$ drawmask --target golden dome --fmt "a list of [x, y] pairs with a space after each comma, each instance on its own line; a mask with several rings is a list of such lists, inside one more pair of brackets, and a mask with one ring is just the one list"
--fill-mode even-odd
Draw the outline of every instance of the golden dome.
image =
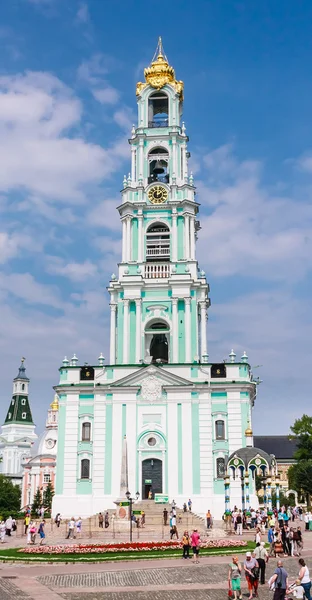
[[175, 73], [174, 68], [170, 66], [163, 49], [161, 36], [159, 38], [157, 48], [151, 63], [149, 67], [145, 68], [144, 73], [146, 83], [139, 82], [137, 83], [136, 94], [140, 95], [141, 91], [148, 85], [150, 85], [156, 89], [160, 89], [168, 84], [175, 88], [182, 101], [183, 95], [184, 82], [175, 80]]
[[251, 437], [253, 436], [253, 432], [250, 426], [250, 424], [248, 421], [248, 425], [245, 431], [245, 436], [247, 437]]
[[55, 394], [54, 399], [50, 405], [50, 408], [53, 410], [58, 410], [59, 408], [59, 401], [58, 396], [59, 395]]

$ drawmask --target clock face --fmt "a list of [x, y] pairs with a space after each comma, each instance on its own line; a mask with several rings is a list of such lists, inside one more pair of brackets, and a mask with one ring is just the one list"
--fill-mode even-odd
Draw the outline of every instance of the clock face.
[[155, 185], [150, 188], [148, 192], [148, 198], [151, 203], [158, 204], [164, 203], [168, 198], [168, 192], [166, 188], [160, 185]]
[[54, 447], [55, 443], [55, 441], [50, 438], [46, 440], [45, 444], [48, 449], [52, 449]]

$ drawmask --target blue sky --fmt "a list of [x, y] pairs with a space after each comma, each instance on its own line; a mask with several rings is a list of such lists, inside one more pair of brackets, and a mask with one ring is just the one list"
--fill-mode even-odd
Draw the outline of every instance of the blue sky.
[[287, 433], [293, 420], [308, 411], [311, 325], [312, 124], [311, 119], [312, 5], [310, 1], [197, 0], [194, 4], [183, 0], [167, 2], [163, 10], [153, 3], [136, 0], [109, 2], [105, 0], [7, 0], [0, 5], [0, 33], [1, 55], [0, 86], [0, 346], [2, 368], [1, 415], [5, 415], [20, 357], [26, 355], [34, 419], [42, 429], [62, 358], [76, 352], [81, 362], [95, 363], [101, 350], [108, 357], [108, 300], [105, 287], [120, 257], [120, 226], [117, 210], [123, 175], [129, 171], [128, 133], [136, 117], [135, 85], [153, 56], [158, 36], [162, 35], [166, 52], [178, 78], [185, 81], [184, 118], [190, 138], [189, 147], [201, 211], [201, 230], [197, 250], [200, 266], [205, 269], [211, 288], [212, 303], [208, 325], [209, 352], [211, 361], [223, 360], [233, 347], [239, 357], [245, 349], [252, 365], [262, 365], [257, 371], [262, 380], [254, 413], [255, 433]]

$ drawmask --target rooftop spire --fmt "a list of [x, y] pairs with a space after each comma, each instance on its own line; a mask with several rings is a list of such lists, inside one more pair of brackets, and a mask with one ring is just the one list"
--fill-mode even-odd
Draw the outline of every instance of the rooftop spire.
[[14, 381], [18, 379], [23, 379], [29, 381], [28, 377], [26, 375], [26, 370], [24, 365], [25, 359], [25, 357], [22, 357], [21, 360], [21, 364], [19, 368], [18, 374], [14, 380]]
[[152, 61], [152, 63], [159, 59], [164, 59], [165, 61], [165, 62], [169, 63], [168, 59], [164, 51], [162, 41], [161, 35], [160, 37], [159, 35], [158, 42]]

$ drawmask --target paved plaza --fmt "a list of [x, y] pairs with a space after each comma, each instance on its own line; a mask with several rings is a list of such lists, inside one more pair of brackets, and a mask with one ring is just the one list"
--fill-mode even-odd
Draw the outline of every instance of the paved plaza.
[[[144, 560], [114, 563], [86, 564], [1, 564], [0, 571], [0, 600], [40, 600], [142, 600], [149, 595], [155, 600], [219, 600], [227, 598], [227, 569], [230, 557], [203, 557], [199, 565], [182, 559]], [[297, 558], [285, 558], [284, 564], [292, 580], [296, 577], [299, 567]], [[312, 540], [308, 536], [304, 556], [312, 573]], [[259, 599], [269, 600], [272, 596], [266, 585], [259, 588]], [[270, 559], [267, 568], [267, 579], [275, 569], [276, 559]], [[242, 579], [243, 594], [247, 599], [248, 595], [244, 578]]]

